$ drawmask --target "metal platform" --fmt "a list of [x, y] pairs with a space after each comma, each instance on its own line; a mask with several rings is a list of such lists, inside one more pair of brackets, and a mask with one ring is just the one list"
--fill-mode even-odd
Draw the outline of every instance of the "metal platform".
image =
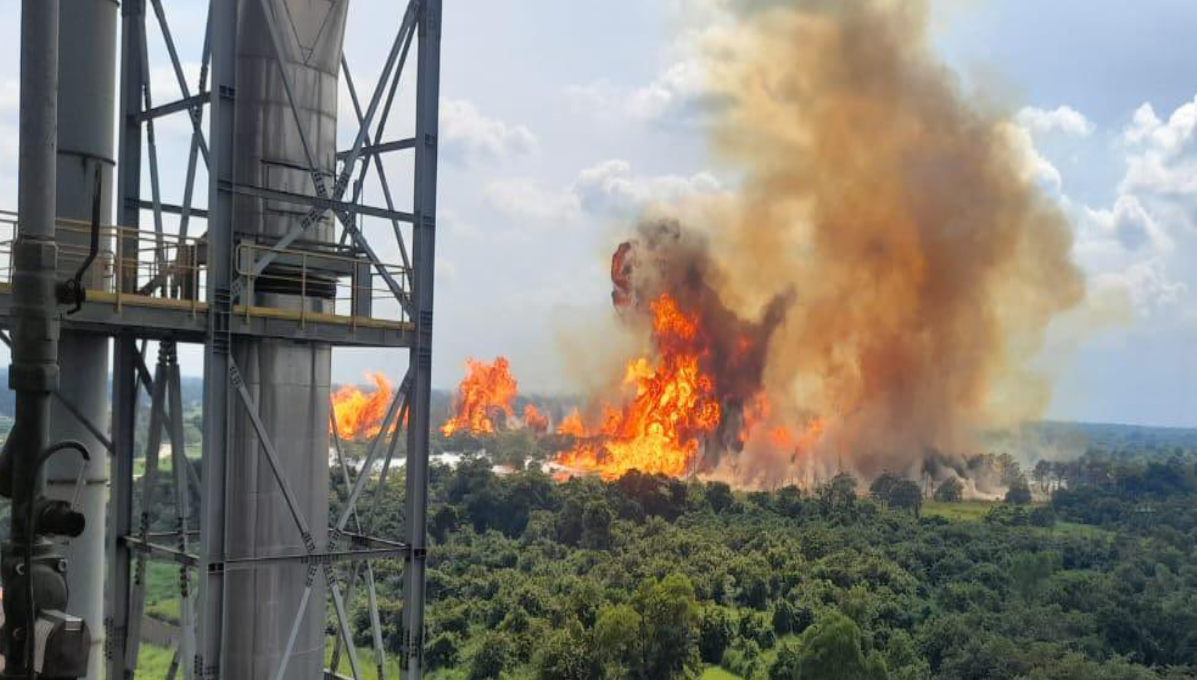
[[[330, 344], [339, 346], [403, 348], [411, 345], [414, 329], [413, 323], [257, 306], [235, 305], [230, 320], [230, 334], [237, 336], [252, 336]], [[206, 302], [167, 299], [135, 294], [118, 295], [106, 292], [88, 291], [88, 300], [77, 314], [62, 317], [62, 327], [66, 330], [76, 330], [112, 335], [131, 330], [139, 337], [159, 340], [170, 338], [186, 343], [204, 343], [207, 326], [208, 306]], [[11, 298], [11, 283], [0, 281], [0, 328], [7, 328]]]
[[[302, 291], [312, 285], [331, 286], [332, 294], [324, 305], [333, 311], [279, 308], [238, 302], [230, 307], [229, 334], [241, 337], [259, 337], [357, 347], [398, 348], [411, 347], [415, 325], [407, 320], [402, 302], [406, 293], [399, 283], [399, 298], [375, 272], [393, 273], [392, 281], [407, 281], [403, 268], [397, 265], [376, 265], [367, 257], [350, 249], [332, 251], [279, 248], [247, 242], [238, 246], [236, 256], [247, 293], [263, 283]], [[205, 244], [201, 240], [113, 226], [101, 227], [102, 250], [82, 308], [73, 314], [62, 313], [62, 328], [115, 336], [128, 331], [141, 338], [203, 344], [207, 335], [209, 305], [205, 297]], [[8, 328], [11, 299], [11, 247], [17, 228], [16, 213], [0, 209], [0, 328]], [[63, 245], [60, 249], [60, 267], [70, 270], [87, 255], [79, 246]], [[90, 226], [71, 220], [59, 220], [58, 231], [83, 235]], [[390, 300], [394, 313], [386, 317], [378, 300]], [[113, 244], [122, 252], [151, 257], [115, 258]], [[272, 255], [270, 269], [257, 264]]]

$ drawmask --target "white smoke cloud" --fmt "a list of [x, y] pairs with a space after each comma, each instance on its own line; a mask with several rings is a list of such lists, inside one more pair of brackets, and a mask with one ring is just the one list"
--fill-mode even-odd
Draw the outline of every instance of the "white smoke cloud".
[[446, 159], [467, 164], [525, 155], [534, 152], [539, 146], [538, 138], [524, 125], [512, 124], [484, 115], [473, 102], [466, 100], [443, 99], [440, 108], [441, 140], [440, 151]]
[[1124, 194], [1118, 197], [1113, 207], [1109, 209], [1099, 209], [1085, 208], [1087, 220], [1097, 228], [1095, 236], [1115, 239], [1127, 251], [1149, 251], [1153, 253], [1167, 253], [1174, 249], [1174, 241], [1153, 215], [1149, 213], [1137, 196]]
[[641, 175], [634, 173], [631, 163], [621, 159], [611, 159], [581, 170], [569, 186], [554, 189], [541, 181], [529, 178], [502, 179], [491, 182], [484, 189], [484, 196], [491, 207], [509, 216], [557, 225], [575, 225], [586, 219], [633, 219], [649, 207], [700, 196], [715, 196], [726, 192], [725, 186], [713, 174], [703, 171], [688, 176], [679, 174]]
[[590, 214], [602, 217], [633, 218], [651, 205], [661, 203], [672, 203], [685, 198], [723, 193], [724, 189], [718, 179], [708, 172], [701, 172], [688, 176], [672, 174], [645, 177], [633, 175], [631, 163], [616, 159], [603, 162], [580, 173], [570, 190], [583, 210]]
[[1087, 137], [1094, 132], [1095, 126], [1081, 113], [1069, 106], [1063, 105], [1051, 110], [1035, 107], [1025, 107], [1018, 112], [1015, 119], [1019, 125], [1038, 135], [1056, 132], [1075, 137]]

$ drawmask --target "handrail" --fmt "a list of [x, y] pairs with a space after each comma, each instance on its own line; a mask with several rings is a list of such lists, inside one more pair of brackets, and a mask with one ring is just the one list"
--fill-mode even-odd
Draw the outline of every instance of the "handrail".
[[[308, 304], [299, 305], [294, 317], [303, 325], [313, 320], [341, 319], [353, 328], [408, 323], [404, 307], [378, 272], [383, 271], [396, 281], [405, 283], [410, 280], [408, 268], [393, 264], [377, 264], [363, 257], [337, 250], [298, 247], [276, 248], [267, 243], [242, 242], [235, 247], [234, 271], [247, 279], [250, 303], [237, 305], [237, 315], [277, 317], [283, 310], [252, 304], [254, 286], [277, 290], [293, 290], [301, 300], [314, 294], [327, 303], [310, 309]], [[143, 306], [158, 298], [174, 309], [184, 305], [194, 316], [206, 310], [206, 267], [202, 253], [204, 237], [186, 237], [111, 224], [99, 226], [101, 250], [84, 279], [94, 304], [112, 304], [118, 312], [127, 301]], [[56, 221], [60, 235], [77, 238], [59, 239], [59, 265], [64, 271], [76, 269], [89, 253], [91, 226], [89, 221], [61, 218]], [[17, 213], [0, 208], [0, 284], [12, 281], [12, 249], [17, 231]], [[274, 253], [275, 262], [260, 274], [253, 274], [253, 265], [268, 252]]]

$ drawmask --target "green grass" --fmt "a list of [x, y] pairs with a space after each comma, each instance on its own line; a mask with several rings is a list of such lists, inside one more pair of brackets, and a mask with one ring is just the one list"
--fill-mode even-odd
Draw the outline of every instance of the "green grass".
[[930, 500], [923, 503], [922, 511], [925, 515], [934, 516], [940, 516], [955, 521], [981, 521], [992, 508], [998, 505], [998, 501], [968, 500], [955, 503], [949, 503]]
[[741, 678], [717, 666], [708, 666], [701, 676], [701, 680], [742, 680]]
[[139, 646], [138, 662], [135, 676], [136, 680], [159, 680], [166, 677], [174, 654], [173, 650], [148, 644], [143, 642]]
[[[953, 521], [983, 521], [987, 513], [995, 507], [1001, 505], [1001, 501], [968, 500], [957, 503], [948, 503], [931, 500], [923, 502], [923, 515], [943, 517]], [[1060, 521], [1051, 529], [1041, 530], [1093, 539], [1104, 539], [1112, 534], [1108, 531], [1100, 527], [1077, 523]], [[1038, 503], [1028, 507], [1035, 507], [1043, 504]]]
[[1113, 533], [1103, 528], [1096, 526], [1070, 522], [1058, 522], [1055, 526], [1053, 530], [1064, 534], [1078, 536], [1091, 539], [1103, 539], [1112, 536]]
[[[361, 680], [379, 680], [375, 664], [373, 646], [368, 647], [357, 647], [357, 656], [359, 668], [361, 672]], [[386, 654], [386, 676], [388, 680], [400, 678], [399, 662], [397, 656], [393, 654]], [[343, 651], [341, 656], [340, 669], [340, 675], [351, 676], [348, 656]], [[326, 639], [325, 650], [325, 663], [326, 667], [331, 663], [333, 644], [333, 638]]]

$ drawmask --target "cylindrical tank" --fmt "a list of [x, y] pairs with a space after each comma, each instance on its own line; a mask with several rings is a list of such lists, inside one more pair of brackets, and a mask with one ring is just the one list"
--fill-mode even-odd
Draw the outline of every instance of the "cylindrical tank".
[[[320, 549], [327, 544], [330, 350], [327, 346], [264, 339], [237, 341], [233, 354], [278, 454], [283, 470]], [[234, 173], [237, 183], [315, 195], [306, 157], [260, 2], [241, 2], [238, 43]], [[331, 188], [335, 168], [338, 79], [347, 2], [282, 0], [289, 17], [277, 17], [285, 68], [313, 158]], [[226, 578], [226, 656], [228, 677], [256, 680], [274, 677], [307, 581], [307, 568], [299, 563], [229, 574]], [[302, 553], [305, 546], [249, 419], [240, 408], [235, 410], [227, 501], [229, 554], [231, 558]], [[238, 196], [234, 204], [234, 244], [256, 241], [268, 245], [297, 225], [310, 210], [305, 206]], [[319, 573], [284, 677], [299, 680], [322, 677], [325, 616], [323, 578]], [[329, 310], [331, 302], [318, 297], [329, 292], [309, 281], [302, 298], [298, 284], [262, 278], [255, 282], [252, 304], [291, 309]], [[331, 241], [334, 232], [330, 216], [305, 233], [304, 241]], [[267, 274], [284, 272], [275, 266]]]
[[[117, 4], [109, 0], [61, 0], [59, 32], [59, 97], [57, 143], [57, 215], [59, 219], [90, 221], [97, 167], [102, 175], [103, 190], [100, 216], [102, 224], [111, 224], [112, 204], [116, 76]], [[54, 440], [76, 439], [88, 447], [92, 459], [85, 469], [77, 504], [88, 520], [84, 534], [68, 542], [65, 551], [69, 566], [70, 611], [85, 618], [93, 636], [87, 680], [99, 680], [102, 676], [104, 638], [104, 570], [96, 567], [105, 563], [105, 501], [108, 454], [101, 444], [57, 399], [51, 404], [51, 430]], [[109, 340], [106, 336], [76, 331], [63, 331], [59, 345], [60, 393], [101, 430], [108, 419]], [[47, 462], [47, 496], [69, 500], [74, 492], [80, 464], [76, 456], [58, 456]], [[79, 227], [59, 228], [56, 235], [59, 245], [60, 279], [74, 273], [88, 245], [90, 236]], [[102, 286], [102, 271], [98, 261], [86, 286], [93, 288]]]

